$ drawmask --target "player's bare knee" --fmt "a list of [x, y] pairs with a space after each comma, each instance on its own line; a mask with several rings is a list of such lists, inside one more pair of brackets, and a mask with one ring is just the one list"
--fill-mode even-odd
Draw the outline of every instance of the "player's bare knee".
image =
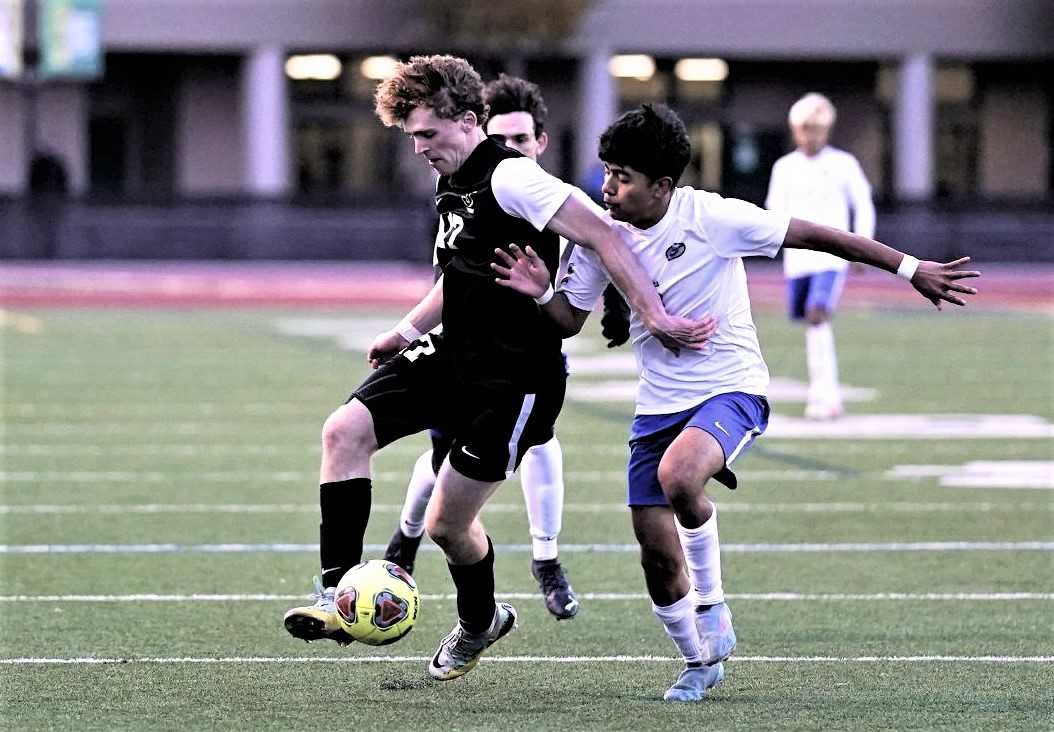
[[324, 422], [322, 430], [322, 444], [324, 455], [368, 455], [376, 450], [376, 440], [373, 434], [372, 425], [348, 405], [344, 405], [333, 412]]
[[466, 528], [463, 524], [449, 519], [449, 515], [439, 511], [433, 511], [430, 507], [425, 517], [425, 529], [431, 539], [444, 551], [448, 550], [456, 537], [465, 532]]
[[815, 308], [810, 308], [805, 315], [806, 322], [811, 325], [819, 325], [829, 321], [829, 314], [826, 309], [817, 307]]
[[664, 583], [672, 580], [683, 573], [683, 566], [680, 558], [663, 551], [642, 547], [640, 558], [641, 565], [646, 577]]
[[677, 503], [684, 500], [693, 500], [703, 489], [708, 480], [722, 467], [723, 461], [705, 459], [701, 461], [697, 460], [688, 461], [671, 458], [667, 454], [660, 463], [658, 470], [658, 480], [664, 494], [675, 508]]

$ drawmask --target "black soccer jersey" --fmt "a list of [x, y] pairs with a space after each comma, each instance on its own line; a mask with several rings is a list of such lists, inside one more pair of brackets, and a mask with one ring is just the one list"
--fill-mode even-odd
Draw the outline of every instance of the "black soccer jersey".
[[484, 385], [505, 385], [531, 391], [555, 378], [564, 378], [561, 340], [553, 325], [531, 298], [497, 284], [490, 264], [495, 260], [494, 249], [514, 243], [523, 248], [529, 245], [542, 258], [553, 277], [559, 262], [559, 236], [546, 230], [539, 232], [528, 221], [506, 212], [495, 198], [490, 181], [495, 168], [501, 161], [522, 155], [488, 138], [479, 144], [456, 173], [438, 178], [436, 204], [440, 219], [436, 242], [436, 260], [444, 275], [442, 320], [444, 337], [460, 376], [468, 382]]

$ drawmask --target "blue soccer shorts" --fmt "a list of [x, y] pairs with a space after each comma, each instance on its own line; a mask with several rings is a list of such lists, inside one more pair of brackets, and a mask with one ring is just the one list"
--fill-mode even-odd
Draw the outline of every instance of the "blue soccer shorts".
[[678, 413], [657, 415], [636, 415], [631, 426], [627, 503], [631, 506], [669, 505], [658, 480], [658, 466], [668, 446], [687, 428], [698, 428], [713, 436], [721, 446], [725, 457], [725, 466], [713, 477], [733, 490], [737, 485], [737, 479], [731, 469], [732, 462], [751, 446], [756, 437], [766, 430], [770, 411], [768, 403], [764, 397], [740, 392], [732, 392], [714, 396], [698, 405]]
[[819, 308], [830, 314], [835, 311], [843, 289], [846, 277], [846, 269], [840, 270], [829, 270], [787, 280], [787, 303], [789, 316], [793, 320], [803, 320], [808, 311]]

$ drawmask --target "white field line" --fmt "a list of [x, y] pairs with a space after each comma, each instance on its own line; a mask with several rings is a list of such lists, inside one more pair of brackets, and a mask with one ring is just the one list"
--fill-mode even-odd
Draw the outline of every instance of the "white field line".
[[[0, 471], [0, 483], [156, 483], [189, 482], [242, 483], [276, 482], [317, 483], [318, 471], [281, 471], [259, 472], [235, 471], [209, 471], [178, 473], [169, 473], [158, 471]], [[748, 470], [736, 472], [741, 480], [764, 481], [770, 480], [789, 481], [833, 481], [844, 477], [840, 472], [825, 470]], [[569, 482], [607, 482], [624, 483], [625, 470], [605, 471], [573, 471], [565, 471], [565, 480]], [[408, 471], [382, 471], [374, 473], [373, 479], [380, 482], [406, 481], [409, 475]], [[881, 474], [875, 473], [874, 478], [881, 478]]]
[[[0, 665], [100, 665], [133, 663], [167, 665], [176, 664], [294, 664], [341, 663], [358, 664], [381, 663], [422, 663], [430, 661], [430, 657], [418, 656], [332, 656], [326, 657], [74, 657], [66, 658], [30, 657], [0, 658]], [[939, 663], [1038, 664], [1054, 664], [1054, 656], [933, 656], [734, 656], [728, 660], [732, 663], [761, 663], [822, 664], [883, 663], [894, 664]], [[572, 664], [599, 663], [603, 664], [626, 663], [683, 663], [682, 659], [666, 656], [636, 656], [615, 655], [611, 656], [483, 656], [482, 663], [543, 664], [563, 663]]]
[[[899, 502], [796, 502], [770, 503], [722, 502], [720, 508], [722, 513], [774, 514], [930, 513], [1025, 513], [1054, 511], [1054, 502]], [[128, 514], [268, 514], [319, 513], [318, 503], [280, 504], [245, 504], [177, 503], [173, 504], [0, 504], [0, 515], [68, 514], [72, 515], [95, 514], [113, 515]], [[565, 503], [562, 509], [566, 513], [628, 513], [630, 509], [623, 503]], [[487, 503], [483, 509], [484, 513], [520, 513], [524, 511], [523, 503]], [[372, 504], [372, 512], [388, 514], [401, 512], [403, 504]]]
[[[776, 593], [726, 593], [726, 599], [732, 601], [816, 602], [940, 601], [958, 602], [1015, 601], [1054, 601], [1054, 593], [1019, 592], [901, 593], [797, 593], [780, 592]], [[202, 593], [180, 594], [162, 594], [143, 593], [131, 594], [1, 595], [0, 603], [56, 603], [77, 602], [100, 603], [178, 603], [304, 601], [310, 597], [303, 594], [253, 593], [243, 594], [212, 594]], [[651, 601], [647, 593], [579, 593], [578, 597], [585, 601]], [[497, 592], [497, 598], [504, 600], [526, 600], [540, 597], [538, 593]], [[441, 594], [421, 594], [422, 601], [456, 601], [456, 593]]]
[[[1054, 438], [1054, 426], [1041, 416], [1020, 414], [981, 415], [973, 414], [872, 414], [852, 415], [836, 421], [822, 422], [774, 413], [766, 433], [767, 439], [828, 440], [1043, 439]], [[113, 420], [86, 420], [74, 423], [67, 420], [47, 420], [18, 422], [7, 419], [6, 426], [11, 434], [21, 436], [56, 436], [66, 438], [73, 436], [125, 435], [138, 436], [150, 435], [181, 436], [230, 433], [242, 435], [247, 426], [265, 426], [269, 434], [318, 434], [324, 414], [308, 419], [288, 419], [269, 417], [256, 421], [229, 419], [238, 415], [224, 414], [225, 419], [182, 419], [169, 421], [153, 418], [131, 421]], [[591, 440], [596, 438], [597, 425], [563, 424], [559, 430], [560, 435]], [[625, 423], [609, 429], [624, 435], [630, 420], [631, 404], [627, 403]]]
[[[818, 502], [784, 503], [721, 503], [721, 514], [960, 514], [986, 513], [1011, 514], [1054, 511], [1054, 502], [1017, 502], [995, 503], [989, 501], [935, 502], [896, 501], [872, 503], [834, 501], [827, 503]], [[76, 504], [72, 503], [32, 503], [28, 504], [0, 504], [0, 515], [74, 515], [97, 514], [110, 515], [133, 514], [318, 514], [318, 503], [112, 503]], [[564, 503], [564, 514], [628, 514], [630, 508], [623, 503]], [[519, 514], [524, 512], [523, 503], [488, 503], [482, 508], [485, 514]], [[403, 511], [402, 503], [374, 503], [371, 509], [378, 514], [397, 514]]]
[[[1054, 551], [1054, 541], [997, 542], [993, 541], [932, 541], [928, 542], [820, 543], [763, 543], [723, 544], [722, 551], [726, 553], [775, 554], [815, 553], [936, 552], [967, 551]], [[159, 543], [151, 544], [0, 544], [0, 554], [174, 554], [289, 553], [318, 553], [319, 544], [273, 543], [241, 543], [195, 544]], [[561, 551], [567, 553], [638, 553], [638, 544], [561, 544]], [[495, 551], [503, 553], [522, 553], [533, 551], [530, 544], [495, 544]], [[364, 551], [382, 553], [387, 547], [383, 544], [367, 544]], [[421, 550], [438, 552], [440, 548], [430, 544], [422, 544]]]

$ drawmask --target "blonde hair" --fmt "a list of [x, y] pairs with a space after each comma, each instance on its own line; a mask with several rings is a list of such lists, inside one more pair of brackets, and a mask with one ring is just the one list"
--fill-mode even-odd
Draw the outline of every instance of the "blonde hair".
[[830, 100], [824, 95], [817, 93], [808, 93], [792, 105], [789, 111], [788, 118], [791, 127], [799, 127], [806, 124], [813, 124], [828, 128], [832, 127], [836, 119], [836, 111]]
[[422, 106], [430, 107], [438, 118], [453, 119], [467, 111], [474, 111], [479, 125], [484, 125], [487, 117], [487, 106], [483, 98], [484, 87], [481, 78], [474, 68], [464, 59], [447, 55], [415, 56], [406, 63], [400, 63], [394, 75], [380, 83], [375, 92], [375, 112], [385, 126], [401, 125], [415, 108]]

